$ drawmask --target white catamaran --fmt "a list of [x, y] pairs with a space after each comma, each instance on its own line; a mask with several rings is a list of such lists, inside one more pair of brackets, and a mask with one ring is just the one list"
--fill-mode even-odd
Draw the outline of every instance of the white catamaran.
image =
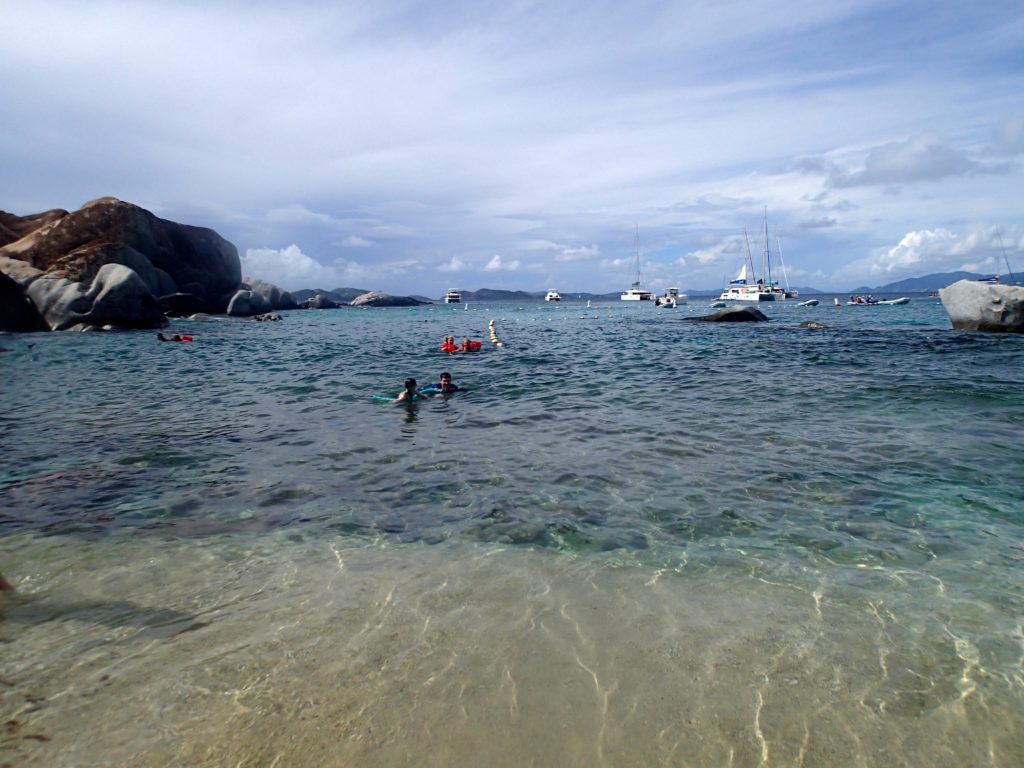
[[640, 276], [640, 259], [639, 242], [638, 225], [635, 236], [635, 243], [636, 265], [637, 279], [632, 284], [631, 288], [621, 293], [620, 300], [625, 301], [652, 301], [656, 298], [653, 292], [641, 289]]
[[767, 209], [765, 209], [764, 226], [765, 238], [763, 264], [763, 278], [757, 279], [750, 250], [749, 239], [745, 230], [744, 235], [746, 246], [746, 258], [737, 277], [730, 281], [719, 297], [719, 301], [735, 301], [754, 302], [783, 301], [790, 295], [795, 296], [796, 292], [785, 291], [772, 276], [767, 217]]

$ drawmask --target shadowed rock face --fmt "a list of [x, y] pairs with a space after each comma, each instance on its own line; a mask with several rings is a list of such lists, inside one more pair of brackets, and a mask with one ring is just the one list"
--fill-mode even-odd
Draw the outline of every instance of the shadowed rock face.
[[183, 292], [198, 294], [216, 311], [222, 311], [241, 281], [240, 261], [235, 247], [212, 230], [163, 220], [138, 206], [108, 197], [92, 201], [73, 213], [57, 210], [26, 217], [18, 217], [5, 213], [0, 216], [0, 239], [21, 233], [21, 237], [0, 247], [0, 256], [20, 260], [41, 271], [80, 283], [91, 283], [105, 264], [123, 264], [136, 272], [154, 296]]
[[19, 284], [14, 280], [0, 272], [0, 330], [12, 332], [23, 332], [45, 330], [47, 326], [35, 306], [24, 294]]

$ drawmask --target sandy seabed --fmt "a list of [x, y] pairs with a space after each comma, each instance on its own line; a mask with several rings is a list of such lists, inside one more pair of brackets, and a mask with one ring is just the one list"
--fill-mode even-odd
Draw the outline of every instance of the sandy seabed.
[[[940, 585], [895, 578], [893, 598], [856, 597], [811, 579], [806, 586], [768, 583], [734, 568], [726, 574], [635, 566], [604, 555], [587, 556], [485, 545], [404, 546], [382, 542], [357, 547], [281, 537], [161, 541], [150, 538], [86, 541], [60, 537], [7, 537], [0, 545], [0, 562], [20, 590], [0, 606], [0, 765], [21, 766], [903, 766], [1024, 764], [1024, 642], [1019, 625], [993, 623], [991, 646], [966, 639], [944, 616]], [[956, 624], [993, 622], [988, 611], [961, 606]]]

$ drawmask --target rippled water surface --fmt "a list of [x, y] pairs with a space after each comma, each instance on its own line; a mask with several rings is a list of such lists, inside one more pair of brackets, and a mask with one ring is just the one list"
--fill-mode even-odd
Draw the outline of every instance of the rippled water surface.
[[[0, 763], [50, 765], [863, 765], [1024, 764], [1024, 593], [1024, 337], [954, 333], [936, 300], [917, 296], [909, 305], [888, 307], [768, 306], [771, 322], [753, 325], [687, 322], [708, 308], [693, 304], [673, 310], [607, 304], [501, 305], [286, 313], [281, 323], [178, 321], [195, 342], [160, 344], [151, 333], [5, 335], [0, 360], [0, 570], [20, 588], [0, 606]], [[372, 401], [373, 394], [398, 394], [407, 375], [426, 385], [443, 369], [468, 391], [407, 406]], [[443, 335], [482, 339], [482, 353], [448, 356], [437, 350]], [[126, 706], [140, 715], [110, 718]]]

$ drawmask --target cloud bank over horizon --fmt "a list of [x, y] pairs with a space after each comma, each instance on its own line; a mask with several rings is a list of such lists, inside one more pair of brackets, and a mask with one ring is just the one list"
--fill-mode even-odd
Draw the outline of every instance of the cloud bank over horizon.
[[626, 289], [635, 277], [634, 232], [639, 228], [643, 284], [652, 287], [716, 288], [738, 267], [748, 237], [756, 254], [762, 248], [766, 210], [771, 242], [782, 245], [790, 284], [835, 290], [955, 269], [1000, 273], [1005, 247], [1012, 265], [1024, 250], [1024, 109], [1018, 95], [1024, 91], [1024, 7], [1009, 1], [935, 9], [932, 3], [843, 0], [828, 5], [796, 0], [781, 15], [760, 1], [614, 4], [445, 3], [387, 0], [372, 6], [305, 0], [286, 6], [261, 2], [78, 4], [66, 0], [10, 3], [0, 46], [6, 98], [0, 101], [0, 208], [22, 215], [113, 194], [173, 220], [214, 228], [238, 246], [246, 274], [287, 288], [355, 286], [438, 297], [449, 287], [608, 292]]

